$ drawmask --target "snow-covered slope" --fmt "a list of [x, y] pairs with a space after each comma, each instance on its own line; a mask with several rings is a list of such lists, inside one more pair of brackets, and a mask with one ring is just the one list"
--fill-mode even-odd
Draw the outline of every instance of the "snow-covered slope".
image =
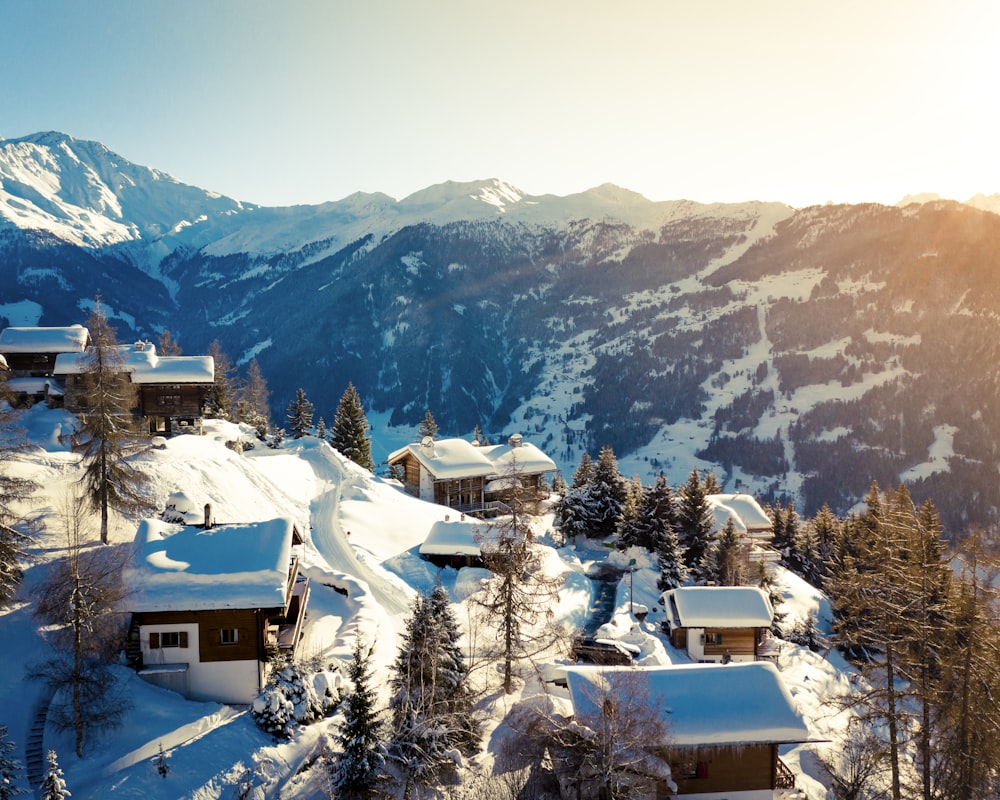
[[[301, 565], [313, 588], [301, 652], [328, 663], [348, 657], [358, 636], [374, 644], [374, 682], [385, 700], [389, 666], [396, 656], [397, 636], [416, 592], [429, 590], [439, 577], [448, 589], [462, 626], [470, 619], [464, 601], [481, 587], [482, 569], [437, 570], [417, 556], [418, 545], [449, 510], [408, 497], [395, 484], [376, 478], [340, 457], [325, 443], [309, 437], [276, 450], [260, 448], [238, 455], [224, 444], [243, 435], [230, 423], [207, 422], [206, 436], [179, 436], [140, 457], [139, 465], [155, 477], [149, 494], [161, 508], [172, 492], [183, 491], [195, 502], [212, 501], [217, 522], [265, 520], [281, 515], [298, 520], [307, 537]], [[246, 781], [260, 797], [309, 800], [324, 798], [324, 764], [313, 759], [336, 730], [337, 717], [305, 728], [289, 742], [277, 743], [256, 728], [244, 708], [190, 701], [144, 682], [121, 666], [122, 699], [129, 703], [123, 727], [89, 746], [83, 760], [73, 754], [72, 735], [45, 728], [43, 746], [56, 751], [74, 800], [111, 800], [118, 798], [213, 800], [234, 795], [237, 786]], [[22, 591], [14, 605], [0, 611], [0, 635], [4, 642], [4, 668], [0, 673], [0, 724], [7, 726], [21, 762], [40, 685], [26, 679], [31, 667], [50, 652], [31, 615], [33, 595], [53, 561], [65, 553], [58, 511], [64, 494], [79, 478], [79, 459], [60, 436], [74, 427], [71, 415], [37, 406], [22, 416], [32, 446], [12, 463], [14, 469], [41, 482], [43, 488], [32, 504], [49, 527], [37, 539]], [[557, 546], [550, 535], [551, 515], [537, 519], [536, 534], [547, 550], [546, 568], [566, 579], [554, 618], [568, 637], [583, 620], [594, 595], [587, 573], [609, 558], [625, 571], [624, 556], [637, 556], [633, 581], [619, 580], [612, 620], [601, 629], [600, 636], [623, 639], [640, 651], [639, 664], [654, 666], [685, 660], [661, 635], [655, 562], [640, 551], [612, 555], [602, 546]], [[780, 657], [783, 677], [815, 738], [836, 738], [844, 720], [831, 718], [822, 701], [848, 687], [842, 663], [787, 644]], [[513, 702], [563, 691], [542, 684], [532, 664], [519, 664], [518, 692], [499, 704], [484, 700], [489, 734], [481, 755], [464, 765], [459, 776], [488, 770], [505, 728], [498, 725]], [[826, 612], [822, 595], [791, 576], [781, 576], [790, 622], [807, 615]], [[809, 800], [825, 797], [809, 746], [783, 748], [783, 759], [799, 771], [798, 782]], [[136, 521], [114, 517], [111, 544], [131, 542]], [[633, 603], [654, 610], [640, 625], [629, 613]], [[163, 750], [169, 772], [161, 778], [151, 761]], [[476, 680], [496, 680], [496, 672], [478, 668]], [[562, 658], [558, 647], [548, 657]]]

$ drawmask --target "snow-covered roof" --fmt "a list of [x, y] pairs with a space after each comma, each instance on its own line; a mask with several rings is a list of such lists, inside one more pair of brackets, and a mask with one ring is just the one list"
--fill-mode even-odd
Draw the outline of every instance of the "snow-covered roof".
[[438, 479], [453, 479], [465, 477], [483, 477], [494, 474], [494, 467], [481, 448], [461, 438], [451, 438], [418, 443], [410, 443], [391, 454], [388, 459], [390, 463], [408, 452], [414, 455], [425, 469]]
[[[132, 382], [138, 384], [214, 383], [214, 360], [212, 356], [167, 356], [161, 357], [156, 354], [155, 345], [149, 342], [137, 342], [131, 345], [119, 345], [124, 369], [130, 372]], [[90, 348], [86, 352], [57, 355], [52, 373], [59, 375], [78, 374], [84, 371], [89, 363]]]
[[139, 612], [223, 609], [272, 608], [284, 606], [289, 573], [294, 523], [286, 517], [267, 521], [239, 524], [220, 524], [207, 529], [173, 524], [154, 519], [147, 519], [140, 523], [135, 540], [134, 563], [125, 571], [125, 579], [130, 590], [130, 610]]
[[[646, 668], [624, 667], [570, 667], [566, 669], [568, 685], [576, 714], [586, 717], [600, 713], [599, 703], [610, 687], [627, 691], [639, 681], [636, 691], [647, 692], [649, 705], [662, 709], [667, 723], [667, 735], [672, 745], [683, 746], [803, 742], [809, 739], [808, 730], [775, 666], [768, 662], [746, 662], [725, 665], [693, 664]], [[619, 683], [604, 676], [619, 674], [626, 676]]]
[[514, 464], [517, 471], [527, 474], [533, 474], [556, 471], [557, 467], [553, 460], [533, 444], [522, 441], [517, 445], [505, 444], [485, 446], [479, 448], [493, 464], [495, 474], [504, 475]]
[[765, 592], [757, 587], [747, 586], [693, 586], [671, 589], [662, 594], [665, 609], [672, 616], [677, 627], [692, 628], [736, 628], [769, 627], [773, 620], [773, 609]]
[[773, 527], [772, 522], [766, 513], [756, 500], [751, 495], [743, 494], [712, 494], [706, 496], [706, 501], [712, 510], [716, 521], [716, 530], [720, 531], [725, 527], [727, 520], [731, 518], [738, 533], [750, 535], [756, 539], [761, 533], [770, 537]]
[[438, 521], [432, 525], [425, 540], [420, 546], [419, 551], [421, 555], [461, 555], [480, 556], [480, 545], [476, 538], [477, 534], [481, 534], [483, 530], [483, 523], [478, 520], [458, 520]]
[[83, 351], [89, 338], [89, 330], [81, 324], [62, 327], [8, 327], [0, 332], [0, 351], [7, 353], [77, 353]]
[[413, 454], [427, 471], [440, 481], [469, 477], [484, 477], [502, 475], [516, 461], [517, 469], [526, 474], [534, 474], [556, 470], [556, 464], [536, 447], [529, 443], [479, 446], [460, 438], [449, 438], [408, 444], [390, 454], [388, 460], [391, 464], [407, 453]]

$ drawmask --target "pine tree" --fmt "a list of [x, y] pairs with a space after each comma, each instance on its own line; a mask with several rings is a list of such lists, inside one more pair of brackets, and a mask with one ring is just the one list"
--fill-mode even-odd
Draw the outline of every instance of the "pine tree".
[[344, 720], [338, 739], [341, 750], [333, 756], [331, 767], [332, 783], [338, 797], [347, 800], [366, 800], [375, 796], [378, 784], [381, 780], [386, 754], [382, 736], [382, 723], [376, 708], [376, 692], [370, 686], [371, 676], [370, 653], [357, 639], [348, 672], [353, 688], [346, 696], [343, 704]]
[[468, 672], [459, 644], [459, 630], [451, 609], [447, 592], [439, 582], [429, 594], [419, 594], [414, 600], [389, 684], [394, 693], [389, 706], [392, 713], [392, 734], [388, 749], [390, 757], [401, 765], [409, 782], [425, 785], [438, 778], [445, 769], [455, 766], [450, 754], [454, 749], [468, 755], [478, 747], [481, 731], [467, 683]]
[[15, 782], [22, 768], [21, 764], [12, 755], [16, 749], [14, 742], [9, 739], [7, 726], [0, 724], [0, 800], [11, 800], [18, 795], [27, 794], [27, 790], [17, 787]]
[[63, 772], [58, 764], [56, 751], [50, 749], [47, 754], [47, 771], [41, 789], [41, 800], [63, 800], [71, 796], [64, 779]]
[[685, 565], [692, 574], [699, 575], [703, 562], [711, 544], [715, 523], [713, 513], [708, 503], [703, 485], [697, 470], [692, 470], [686, 485], [679, 490], [679, 502], [677, 512], [677, 534], [684, 552]]
[[586, 495], [589, 520], [589, 536], [604, 537], [612, 535], [617, 529], [626, 497], [626, 483], [619, 472], [616, 458], [612, 448], [606, 445], [601, 451]]
[[328, 431], [324, 417], [320, 416], [316, 426], [316, 437], [323, 441], [327, 441]]
[[651, 486], [644, 487], [633, 532], [635, 544], [655, 552], [659, 551], [668, 543], [664, 537], [669, 537], [676, 544], [675, 519], [675, 511], [673, 503], [673, 494], [665, 476], [661, 471]]
[[81, 417], [79, 436], [73, 449], [82, 455], [84, 470], [81, 481], [91, 508], [101, 514], [101, 542], [107, 544], [109, 540], [109, 509], [137, 516], [152, 510], [151, 500], [141, 492], [150, 479], [128, 458], [148, 445], [139, 438], [131, 415], [136, 402], [135, 387], [124, 367], [124, 359], [113, 329], [109, 325], [98, 296], [94, 311], [88, 321], [92, 344], [86, 354], [81, 378], [84, 388], [84, 412]]
[[636, 546], [649, 547], [649, 542], [645, 541], [640, 545], [638, 540], [641, 508], [645, 492], [639, 477], [635, 475], [626, 485], [626, 492], [625, 499], [622, 505], [617, 531], [620, 545], [624, 547]]
[[225, 420], [234, 420], [237, 413], [237, 405], [238, 389], [234, 375], [235, 369], [229, 357], [222, 349], [221, 343], [216, 339], [209, 344], [208, 355], [213, 358], [214, 368], [214, 382], [208, 398], [207, 409], [207, 416]]
[[309, 434], [313, 425], [314, 406], [307, 398], [305, 391], [301, 387], [296, 390], [295, 399], [289, 404], [286, 410], [286, 417], [294, 439], [299, 439]]
[[438, 426], [430, 410], [427, 410], [423, 419], [418, 427], [418, 436], [421, 440], [426, 437], [436, 439], [439, 431]]
[[368, 470], [373, 470], [374, 466], [371, 453], [371, 438], [369, 434], [370, 427], [359, 394], [350, 381], [339, 401], [334, 420], [330, 441], [331, 446], [347, 458]]

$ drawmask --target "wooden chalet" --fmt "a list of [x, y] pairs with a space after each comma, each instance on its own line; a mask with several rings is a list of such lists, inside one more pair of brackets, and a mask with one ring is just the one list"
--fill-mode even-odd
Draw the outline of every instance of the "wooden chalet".
[[768, 633], [773, 620], [773, 609], [765, 592], [753, 586], [691, 586], [667, 590], [661, 596], [665, 612], [665, 623], [673, 646], [686, 652], [689, 657], [700, 662], [754, 661], [772, 655], [772, 641]]
[[[147, 341], [139, 341], [131, 345], [120, 345], [121, 365], [137, 388], [137, 403], [132, 413], [146, 420], [150, 433], [162, 433], [169, 435], [180, 430], [191, 430], [197, 428], [202, 420], [204, 408], [214, 383], [214, 359], [210, 356], [158, 356], [154, 344]], [[77, 412], [85, 411], [87, 351], [77, 354], [61, 356], [55, 360], [54, 376], [63, 386], [65, 408]]]
[[12, 326], [0, 331], [0, 357], [6, 362], [8, 371], [7, 389], [13, 396], [15, 404], [26, 405], [42, 401], [57, 403], [61, 400], [62, 392], [53, 377], [54, 368], [57, 357], [64, 354], [82, 354], [90, 341], [89, 331], [83, 326], [78, 324], [64, 327], [20, 327]]
[[140, 524], [135, 541], [134, 563], [126, 572], [132, 616], [126, 652], [141, 678], [190, 698], [242, 704], [251, 703], [263, 689], [272, 663], [294, 657], [309, 600], [309, 580], [299, 574], [296, 548], [302, 541], [299, 531], [289, 518], [244, 524], [214, 524], [207, 506], [204, 525], [181, 525], [150, 518]]
[[773, 522], [752, 495], [735, 493], [706, 494], [706, 502], [713, 515], [714, 522], [713, 535], [717, 536], [731, 520], [740, 542], [743, 560], [748, 565], [760, 562], [772, 563], [780, 560], [780, 554], [771, 547], [773, 536]]
[[[419, 443], [411, 443], [389, 455], [388, 464], [401, 470], [405, 490], [415, 497], [452, 508], [461, 513], [484, 515], [502, 513], [506, 507], [504, 501], [514, 488], [519, 488], [521, 500], [539, 500], [547, 493], [545, 477], [556, 470], [556, 464], [535, 446], [524, 441], [520, 434], [514, 434], [505, 445], [480, 445], [458, 438], [436, 440], [427, 436]], [[520, 487], [510, 487], [510, 480], [517, 480]]]
[[[795, 776], [779, 757], [779, 747], [813, 740], [776, 668], [768, 662], [721, 665], [694, 664], [644, 668], [616, 667], [569, 667], [566, 674], [574, 715], [583, 725], [600, 717], [605, 703], [618, 691], [623, 692], [623, 703], [641, 702], [663, 714], [667, 739], [660, 745], [651, 742], [650, 753], [670, 765], [670, 779], [654, 776], [655, 793], [640, 795], [665, 800], [669, 798], [725, 798], [729, 800], [773, 800], [784, 790], [795, 789]], [[564, 798], [589, 797], [587, 788], [561, 781]]]

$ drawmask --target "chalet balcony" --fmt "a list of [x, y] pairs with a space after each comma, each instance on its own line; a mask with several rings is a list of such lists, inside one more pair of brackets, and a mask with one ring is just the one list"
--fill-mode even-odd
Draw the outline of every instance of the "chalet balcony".
[[267, 630], [266, 647], [269, 656], [294, 656], [297, 645], [302, 633], [310, 591], [310, 583], [308, 578], [297, 574], [291, 593], [285, 617], [270, 620]]
[[775, 774], [774, 783], [775, 789], [795, 789], [795, 775], [779, 757], [775, 757]]

